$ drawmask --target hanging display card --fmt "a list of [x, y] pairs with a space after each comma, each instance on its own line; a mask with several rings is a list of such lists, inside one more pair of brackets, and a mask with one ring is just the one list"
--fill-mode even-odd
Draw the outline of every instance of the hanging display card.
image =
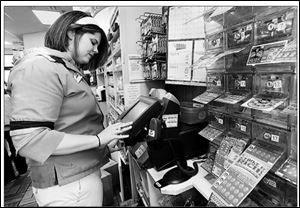
[[243, 107], [250, 108], [252, 109], [265, 111], [269, 112], [273, 110], [282, 104], [283, 104], [284, 100], [276, 99], [265, 99], [257, 97], [253, 97], [241, 105]]
[[279, 62], [296, 62], [297, 50], [296, 44], [296, 40], [294, 40], [290, 42], [286, 44], [286, 45], [278, 54], [276, 58], [276, 61]]
[[124, 86], [125, 108], [129, 107], [130, 106], [135, 103], [135, 102], [141, 94], [140, 90], [140, 86], [137, 82], [137, 84], [124, 84]]
[[213, 195], [212, 201], [218, 204], [222, 204], [226, 206], [232, 206], [237, 207], [249, 194], [274, 165], [276, 163], [283, 153], [272, 152], [271, 150], [264, 149], [252, 143], [240, 156], [234, 163], [230, 165], [228, 169], [224, 171], [220, 177], [214, 182], [212, 186]]
[[256, 39], [258, 39], [260, 43], [267, 42], [265, 41], [272, 42], [273, 42], [279, 39], [286, 39], [293, 34], [294, 26], [294, 22], [295, 14], [293, 10], [289, 11], [287, 11], [283, 13], [274, 12], [276, 13], [263, 19], [259, 20], [255, 23], [256, 31]]
[[286, 46], [287, 40], [283, 40], [285, 41], [280, 41], [272, 43], [264, 44], [260, 45], [252, 46], [247, 62], [247, 65], [253, 65], [266, 64], [282, 62], [281, 60], [277, 60], [277, 57], [281, 50]]
[[142, 64], [143, 62], [141, 56], [137, 54], [129, 54], [128, 57], [129, 75], [129, 79], [131, 82], [134, 81], [145, 81], [143, 74], [143, 68]]
[[207, 37], [207, 50], [214, 50], [219, 48], [223, 48], [224, 44], [223, 39], [223, 32], [219, 33], [218, 33]]
[[189, 81], [191, 80], [192, 56], [192, 41], [171, 41], [173, 42], [168, 42], [168, 75], [167, 79], [170, 80], [184, 80]]
[[169, 12], [169, 35], [168, 39], [171, 40], [186, 39], [205, 38], [204, 27], [204, 7], [170, 7]]
[[[192, 71], [193, 69], [192, 77], [192, 81], [206, 82], [206, 68], [199, 65], [195, 66], [193, 66]], [[194, 42], [194, 46], [193, 59], [196, 60], [200, 59], [205, 53], [205, 44], [204, 40], [195, 40]]]

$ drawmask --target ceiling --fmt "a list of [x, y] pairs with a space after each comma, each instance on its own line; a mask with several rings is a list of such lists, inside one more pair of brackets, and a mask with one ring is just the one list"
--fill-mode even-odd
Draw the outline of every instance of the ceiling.
[[[43, 25], [31, 10], [36, 10], [57, 11], [62, 13], [73, 10], [73, 6], [4, 6], [4, 31], [5, 49], [12, 49], [24, 46], [23, 45], [23, 34], [42, 32], [47, 30], [51, 25]], [[100, 11], [106, 7], [76, 7], [77, 10], [81, 10], [95, 13]], [[13, 43], [11, 44], [6, 44], [6, 42]]]

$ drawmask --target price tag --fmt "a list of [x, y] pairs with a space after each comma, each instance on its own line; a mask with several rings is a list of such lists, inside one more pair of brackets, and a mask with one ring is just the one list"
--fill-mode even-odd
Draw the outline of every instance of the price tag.
[[166, 114], [168, 115], [163, 115], [163, 119], [165, 122], [167, 128], [177, 127], [178, 125], [178, 114]]
[[271, 137], [271, 141], [276, 142], [278, 143], [279, 141], [279, 136], [277, 135], [273, 135], [272, 133]]
[[223, 125], [223, 119], [217, 118], [218, 122], [219, 123]]
[[244, 132], [246, 132], [246, 126], [242, 125], [240, 125], [240, 130]]
[[246, 81], [245, 80], [241, 80], [240, 83], [241, 88], [242, 87], [246, 87]]
[[286, 28], [286, 23], [285, 22], [281, 22], [277, 24], [277, 31], [284, 31]]
[[136, 154], [137, 158], [140, 158], [142, 155], [146, 150], [146, 148], [142, 145], [135, 151], [135, 156]]
[[282, 88], [282, 81], [281, 80], [277, 80], [273, 82], [273, 88], [275, 89]]
[[155, 137], [155, 131], [151, 129], [149, 129], [149, 131], [148, 135], [152, 137]]

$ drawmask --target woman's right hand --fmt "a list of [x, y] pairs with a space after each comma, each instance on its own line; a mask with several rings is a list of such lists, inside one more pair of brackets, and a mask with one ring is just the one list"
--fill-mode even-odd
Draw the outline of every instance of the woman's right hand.
[[100, 139], [101, 145], [106, 145], [112, 141], [112, 140], [116, 140], [128, 138], [130, 136], [127, 134], [122, 134], [124, 133], [132, 128], [132, 123], [134, 122], [128, 122], [126, 123], [117, 123], [110, 125], [103, 130], [103, 131], [98, 134], [98, 136]]

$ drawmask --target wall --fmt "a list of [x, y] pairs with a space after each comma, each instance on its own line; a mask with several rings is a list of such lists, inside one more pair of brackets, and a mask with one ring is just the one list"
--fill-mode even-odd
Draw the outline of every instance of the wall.
[[40, 47], [44, 46], [44, 39], [46, 32], [45, 30], [44, 32], [42, 32], [26, 34], [23, 35], [24, 49], [27, 49], [35, 47]]

